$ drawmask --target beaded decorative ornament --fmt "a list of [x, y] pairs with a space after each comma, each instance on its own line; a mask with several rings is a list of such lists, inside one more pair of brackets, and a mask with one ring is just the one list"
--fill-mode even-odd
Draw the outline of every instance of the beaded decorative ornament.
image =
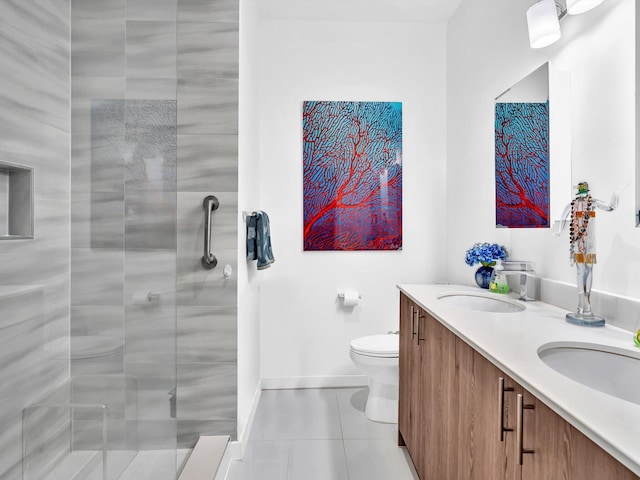
[[[593, 200], [589, 193], [589, 187], [587, 182], [582, 182], [578, 184], [578, 193], [571, 203], [571, 221], [569, 230], [570, 252], [570, 257], [572, 266], [576, 261], [583, 262], [590, 257], [589, 252], [587, 252], [584, 243], [585, 238], [588, 233], [589, 219], [595, 215], [593, 207]], [[576, 245], [578, 248], [578, 254], [582, 261], [576, 259]]]

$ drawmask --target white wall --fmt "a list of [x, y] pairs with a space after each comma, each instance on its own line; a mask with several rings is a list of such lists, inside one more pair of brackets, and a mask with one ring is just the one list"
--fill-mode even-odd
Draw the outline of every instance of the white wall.
[[[528, 230], [495, 229], [493, 120], [494, 97], [548, 60], [553, 68], [571, 72], [573, 182], [588, 180], [596, 197], [607, 200], [614, 189], [634, 179], [635, 157], [635, 56], [634, 0], [607, 0], [595, 11], [562, 20], [563, 38], [552, 47], [533, 51], [528, 45], [525, 13], [532, 0], [464, 0], [450, 23], [362, 22], [351, 19], [312, 21], [269, 10], [269, 3], [260, 3], [251, 38], [257, 48], [250, 58], [258, 63], [242, 70], [241, 84], [251, 85], [251, 95], [243, 97], [242, 114], [250, 118], [251, 127], [241, 141], [241, 169], [252, 170], [258, 180], [244, 186], [254, 192], [241, 194], [240, 209], [265, 209], [270, 215], [276, 264], [257, 273], [253, 262], [239, 285], [240, 327], [252, 330], [250, 341], [239, 339], [240, 364], [250, 355], [251, 386], [257, 381], [255, 355], [260, 355], [260, 379], [357, 375], [349, 359], [348, 346], [352, 338], [397, 328], [397, 283], [447, 281], [472, 285], [474, 271], [463, 262], [464, 252], [476, 241], [495, 241], [506, 244], [512, 256], [536, 261], [539, 277], [574, 286], [574, 273], [569, 264], [567, 233], [556, 239], [548, 229]], [[302, 188], [301, 101], [312, 100], [386, 100], [403, 102], [404, 128], [404, 249], [400, 252], [302, 252]], [[639, 298], [640, 230], [634, 228], [634, 183], [623, 193], [618, 211], [598, 214], [598, 264], [595, 269], [594, 289]], [[357, 288], [364, 298], [352, 313], [342, 310], [336, 296], [340, 288]], [[260, 346], [256, 345], [255, 331], [260, 330]], [[259, 291], [259, 308], [252, 302]]]
[[238, 229], [238, 272], [233, 273], [237, 274], [238, 294], [238, 439], [246, 442], [247, 436], [246, 428], [251, 421], [250, 417], [254, 406], [254, 397], [259, 386], [260, 376], [260, 315], [259, 311], [260, 279], [251, 265], [244, 261], [246, 249], [246, 228], [241, 211], [250, 211], [259, 207], [259, 164], [258, 143], [245, 140], [258, 137], [259, 126], [256, 113], [258, 85], [255, 80], [258, 64], [256, 16], [255, 4], [251, 1], [240, 0], [240, 53], [239, 116], [238, 201], [239, 208]]
[[[261, 280], [260, 323], [261, 333], [261, 376], [275, 385], [278, 379], [297, 377], [337, 377], [360, 374], [349, 359], [349, 343], [354, 338], [398, 329], [398, 299], [396, 283], [437, 281], [444, 278], [445, 166], [446, 24], [339, 21], [280, 20], [273, 12], [266, 12], [258, 24], [259, 62], [256, 81], [261, 85], [254, 110], [259, 117], [259, 165], [260, 208], [268, 212], [276, 262], [268, 269], [256, 273]], [[302, 104], [303, 100], [403, 101], [403, 250], [396, 252], [302, 252]], [[361, 304], [352, 311], [343, 311], [336, 295], [343, 288], [357, 289], [362, 295]]]
[[571, 72], [572, 183], [587, 179], [594, 197], [607, 201], [616, 188], [630, 182], [630, 187], [623, 192], [619, 209], [613, 213], [597, 212], [598, 262], [594, 270], [594, 290], [640, 299], [640, 230], [634, 228], [635, 182], [635, 8], [633, 0], [607, 0], [598, 8], [580, 16], [567, 16], [561, 23], [563, 38], [551, 47], [539, 50], [529, 49], [526, 22], [526, 10], [533, 2], [529, 0], [465, 0], [448, 25], [447, 46], [448, 120], [447, 229], [449, 282], [473, 284], [473, 269], [463, 262], [464, 252], [476, 241], [496, 241], [505, 244], [513, 257], [536, 261], [539, 277], [575, 285], [574, 267], [569, 266], [568, 233], [555, 238], [548, 229], [495, 229], [494, 150], [494, 97], [548, 60], [554, 68]]

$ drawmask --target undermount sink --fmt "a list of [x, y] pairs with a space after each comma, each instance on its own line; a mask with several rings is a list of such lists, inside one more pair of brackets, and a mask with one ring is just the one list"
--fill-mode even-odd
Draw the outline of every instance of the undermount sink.
[[640, 352], [634, 352], [618, 348], [593, 344], [587, 344], [566, 342], [560, 343], [545, 344], [538, 349], [538, 355], [544, 363], [563, 375], [577, 382], [606, 394], [640, 405], [640, 390], [637, 383], [640, 376]]
[[513, 313], [525, 311], [525, 306], [517, 302], [509, 300], [505, 298], [499, 297], [495, 294], [485, 295], [480, 293], [468, 292], [450, 292], [438, 296], [439, 301], [447, 305], [470, 310], [499, 313]]

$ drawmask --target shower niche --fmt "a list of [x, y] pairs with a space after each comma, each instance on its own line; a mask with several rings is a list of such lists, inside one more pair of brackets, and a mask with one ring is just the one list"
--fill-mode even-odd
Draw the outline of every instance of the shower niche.
[[28, 239], [33, 238], [33, 169], [0, 161], [0, 240], [15, 239]]

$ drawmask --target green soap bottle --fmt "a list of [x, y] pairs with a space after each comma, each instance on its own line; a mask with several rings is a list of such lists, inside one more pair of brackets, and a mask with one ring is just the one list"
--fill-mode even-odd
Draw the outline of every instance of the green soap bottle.
[[506, 277], [503, 272], [504, 268], [501, 260], [497, 260], [490, 280], [489, 287], [489, 291], [496, 293], [505, 294], [509, 292], [509, 289]]

